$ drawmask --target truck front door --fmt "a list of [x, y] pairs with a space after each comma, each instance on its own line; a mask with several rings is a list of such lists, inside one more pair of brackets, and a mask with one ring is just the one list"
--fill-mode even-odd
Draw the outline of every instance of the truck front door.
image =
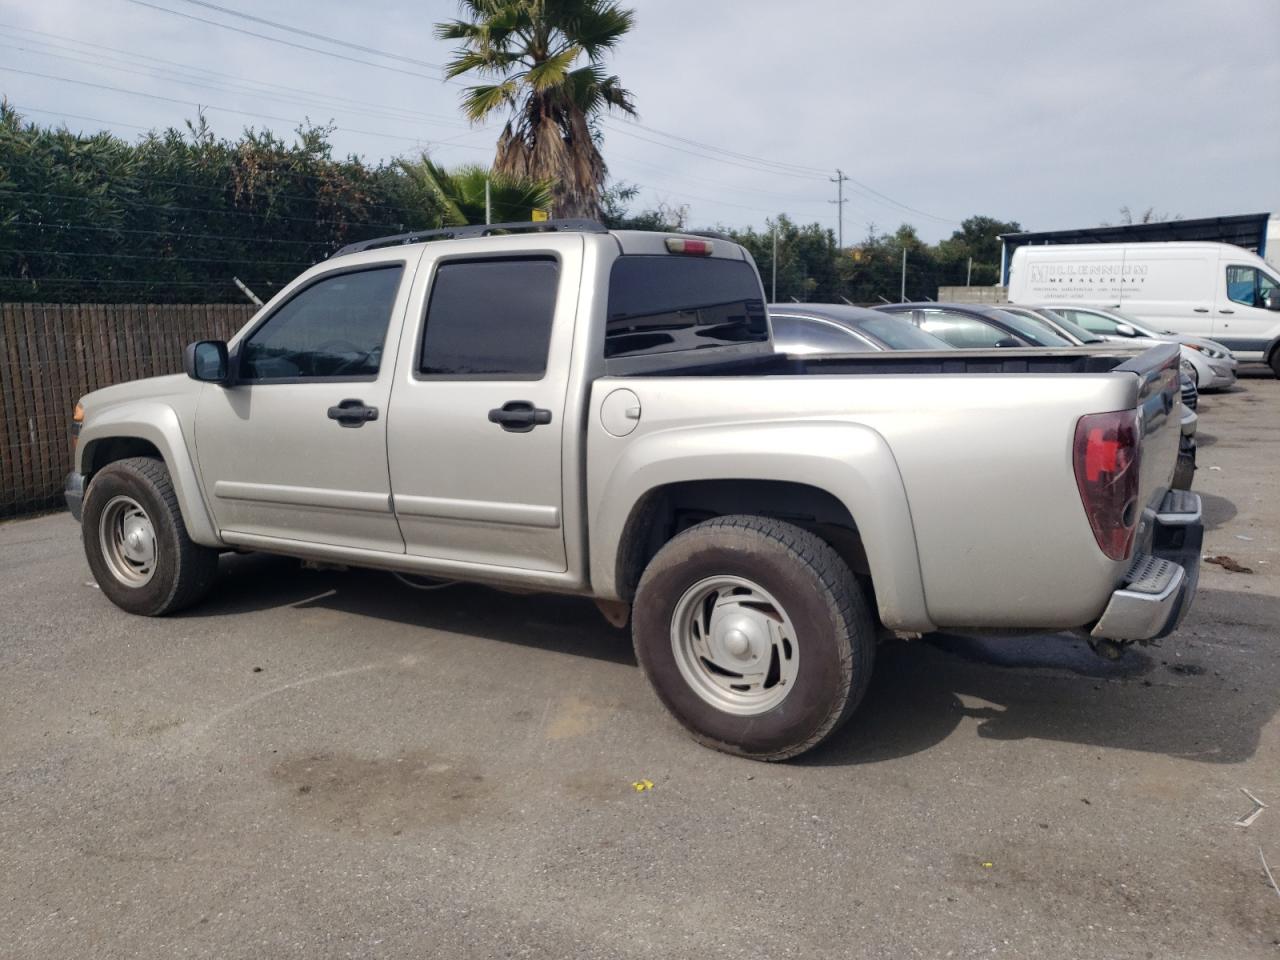
[[386, 448], [388, 402], [394, 371], [394, 351], [408, 299], [412, 262], [346, 263], [339, 259], [332, 270], [309, 280], [252, 328], [233, 351], [238, 381], [230, 387], [205, 385], [195, 419], [196, 450], [203, 481], [217, 525], [229, 543], [269, 548], [284, 541], [404, 553], [404, 545], [391, 507]]
[[408, 554], [450, 562], [548, 572], [566, 570], [562, 492], [562, 437], [566, 427], [566, 396], [583, 249], [582, 236], [546, 234], [532, 250], [527, 235], [505, 256], [497, 238], [450, 244], [448, 255], [433, 258], [428, 246], [413, 299], [417, 315], [406, 322], [389, 417], [388, 453], [394, 506]]

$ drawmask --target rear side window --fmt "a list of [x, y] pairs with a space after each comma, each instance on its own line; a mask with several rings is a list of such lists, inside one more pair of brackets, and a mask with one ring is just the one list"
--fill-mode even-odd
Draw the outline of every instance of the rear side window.
[[379, 370], [390, 317], [404, 267], [394, 266], [329, 275], [307, 286], [271, 314], [266, 321], [249, 335], [241, 349], [241, 377], [248, 381], [275, 381], [374, 378]]
[[419, 375], [527, 379], [540, 379], [545, 373], [559, 279], [559, 263], [552, 257], [447, 261], [437, 268], [428, 306], [417, 366]]
[[611, 270], [605, 344], [605, 357], [618, 357], [691, 350], [769, 340], [768, 323], [761, 288], [754, 270], [746, 261], [677, 256], [619, 256]]
[[938, 310], [922, 310], [921, 326], [925, 331], [938, 337], [955, 347], [963, 349], [984, 349], [997, 347], [1004, 343], [1018, 340], [1008, 333], [983, 321], [967, 315]]
[[836, 325], [819, 320], [781, 315], [771, 315], [775, 351], [780, 353], [805, 354], [864, 352], [875, 349], [869, 341], [855, 333]]

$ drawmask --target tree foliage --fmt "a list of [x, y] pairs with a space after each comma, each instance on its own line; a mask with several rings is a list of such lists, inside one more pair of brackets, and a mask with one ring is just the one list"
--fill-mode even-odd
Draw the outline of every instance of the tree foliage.
[[[300, 127], [293, 142], [249, 128], [235, 141], [217, 138], [201, 118], [184, 129], [149, 133], [134, 144], [107, 133], [84, 135], [27, 123], [11, 108], [0, 102], [0, 300], [48, 302], [243, 302], [232, 277], [239, 277], [265, 299], [307, 267], [349, 242], [397, 233], [483, 219], [483, 169], [443, 170], [426, 160], [369, 165], [357, 157], [334, 157], [327, 127]], [[493, 196], [501, 215], [528, 220], [531, 206], [546, 204], [546, 186], [498, 177]]]
[[446, 69], [449, 77], [475, 73], [484, 81], [466, 89], [462, 97], [463, 112], [474, 122], [505, 111], [508, 117], [498, 142], [494, 168], [497, 173], [553, 182], [555, 216], [599, 218], [607, 171], [593, 125], [602, 112], [615, 109], [634, 116], [633, 96], [603, 66], [605, 58], [634, 24], [634, 13], [612, 0], [461, 0], [462, 18], [438, 24], [435, 32], [440, 39], [461, 41]]

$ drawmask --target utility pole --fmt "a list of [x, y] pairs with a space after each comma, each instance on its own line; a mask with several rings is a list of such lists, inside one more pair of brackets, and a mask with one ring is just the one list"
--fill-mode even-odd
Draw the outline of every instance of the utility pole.
[[905, 291], [906, 273], [907, 253], [907, 249], [904, 244], [902, 255], [902, 266], [901, 277], [900, 302], [906, 303]]
[[777, 261], [778, 251], [777, 222], [773, 222], [773, 249], [771, 263], [771, 267], [772, 277], [770, 302], [777, 302], [776, 284], [777, 278]]
[[966, 280], [966, 287], [971, 286], [972, 262], [972, 255], [968, 259], [967, 273]]
[[491, 190], [490, 179], [486, 175], [485, 186], [485, 221], [486, 225], [492, 224], [491, 205]]
[[837, 200], [827, 202], [837, 205], [838, 209], [838, 249], [843, 249], [843, 211], [844, 205], [847, 201], [843, 196], [843, 183], [851, 179], [845, 175], [839, 168], [836, 169], [837, 177], [828, 179], [837, 185]]

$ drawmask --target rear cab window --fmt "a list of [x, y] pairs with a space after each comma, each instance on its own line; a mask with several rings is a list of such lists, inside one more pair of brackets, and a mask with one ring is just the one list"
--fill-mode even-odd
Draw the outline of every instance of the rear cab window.
[[618, 257], [611, 268], [604, 347], [606, 359], [699, 350], [714, 347], [769, 342], [769, 327], [762, 290], [754, 269], [747, 261], [670, 255], [629, 254]]

